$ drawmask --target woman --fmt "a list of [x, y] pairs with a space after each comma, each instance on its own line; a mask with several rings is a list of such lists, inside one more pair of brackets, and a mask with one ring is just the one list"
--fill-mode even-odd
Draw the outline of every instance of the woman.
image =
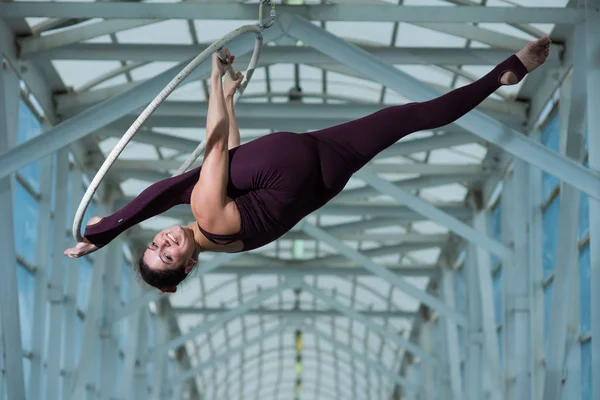
[[70, 257], [76, 258], [101, 248], [129, 227], [183, 203], [189, 204], [196, 222], [186, 226], [175, 226], [158, 233], [141, 256], [139, 266], [141, 275], [147, 283], [165, 292], [175, 292], [178, 284], [186, 277], [196, 264], [198, 253], [203, 251], [224, 252], [248, 251], [265, 245], [280, 237], [307, 215], [321, 207], [340, 192], [353, 174], [382, 151], [403, 137], [413, 132], [438, 128], [453, 122], [471, 110], [501, 86], [517, 84], [526, 74], [543, 64], [549, 54], [550, 39], [545, 37], [528, 44], [525, 48], [501, 63], [479, 80], [430, 101], [390, 107], [348, 123], [314, 132], [299, 134], [288, 132], [272, 133], [240, 146], [233, 104], [233, 95], [242, 78], [239, 72], [235, 81], [227, 79], [223, 90], [222, 78], [233, 58], [228, 52], [225, 64], [214, 56], [206, 129], [206, 147], [203, 166], [181, 175], [158, 182], [141, 193], [138, 197], [111, 216], [91, 219], [85, 231], [85, 241], [64, 252]]

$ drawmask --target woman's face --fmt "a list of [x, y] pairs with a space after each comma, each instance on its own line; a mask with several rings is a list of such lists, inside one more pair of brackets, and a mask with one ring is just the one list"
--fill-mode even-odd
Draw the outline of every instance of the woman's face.
[[148, 267], [154, 270], [164, 270], [175, 269], [183, 265], [187, 268], [194, 254], [195, 244], [193, 233], [179, 226], [176, 226], [162, 231], [157, 234], [149, 244], [143, 255], [143, 260]]

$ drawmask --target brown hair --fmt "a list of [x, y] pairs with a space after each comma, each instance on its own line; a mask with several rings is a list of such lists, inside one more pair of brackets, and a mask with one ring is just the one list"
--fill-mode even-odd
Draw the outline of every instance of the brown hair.
[[188, 275], [185, 271], [185, 266], [183, 265], [176, 268], [165, 270], [156, 270], [152, 269], [143, 261], [143, 253], [138, 261], [137, 268], [138, 266], [138, 271], [143, 280], [149, 285], [162, 290], [166, 288], [175, 287], [184, 280]]

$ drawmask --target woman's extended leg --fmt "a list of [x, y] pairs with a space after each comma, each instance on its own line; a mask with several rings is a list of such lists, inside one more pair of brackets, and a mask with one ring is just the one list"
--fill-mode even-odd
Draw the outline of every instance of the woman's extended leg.
[[[331, 148], [351, 165], [352, 173], [356, 171], [382, 151], [410, 133], [442, 127], [455, 121], [473, 109], [504, 84], [513, 84], [518, 82], [528, 73], [543, 63], [548, 55], [549, 38], [545, 38], [529, 43], [527, 47], [496, 66], [493, 70], [477, 81], [429, 101], [390, 107], [354, 121], [307, 134]], [[341, 178], [336, 170], [344, 167], [330, 162], [332, 171], [323, 171], [325, 175]]]

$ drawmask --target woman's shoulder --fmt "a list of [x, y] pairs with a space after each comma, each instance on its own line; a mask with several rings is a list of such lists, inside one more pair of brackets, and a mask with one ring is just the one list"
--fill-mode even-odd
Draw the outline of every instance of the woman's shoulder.
[[240, 213], [235, 200], [228, 198], [225, 205], [222, 209], [203, 209], [192, 204], [192, 212], [197, 223], [205, 230], [215, 234], [226, 235], [239, 233], [241, 228], [241, 220]]

